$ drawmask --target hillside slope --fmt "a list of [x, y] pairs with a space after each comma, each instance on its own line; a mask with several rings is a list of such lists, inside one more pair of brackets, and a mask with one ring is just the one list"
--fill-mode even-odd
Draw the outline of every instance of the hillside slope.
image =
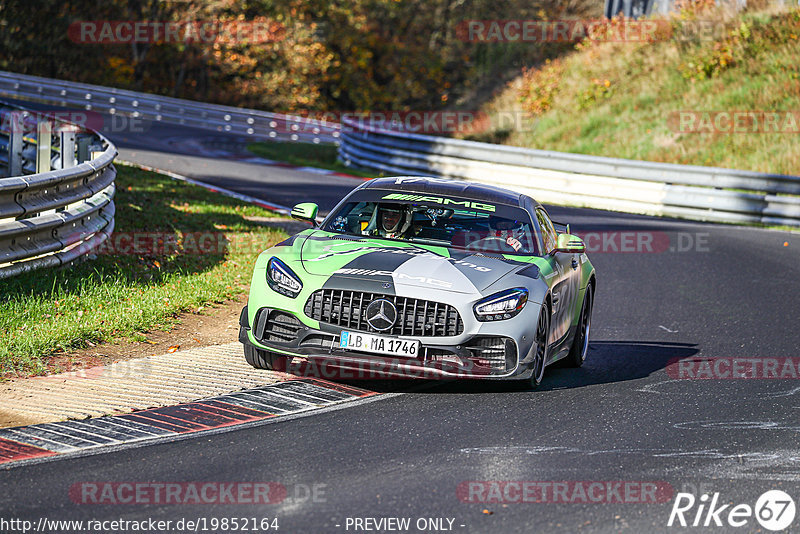
[[530, 114], [529, 127], [515, 130], [486, 132], [479, 138], [518, 146], [655, 161], [715, 166], [800, 175], [800, 10], [730, 13], [695, 0], [694, 7], [661, 22], [655, 40], [648, 42], [581, 42], [573, 53], [525, 72], [485, 107], [488, 112], [524, 111]]

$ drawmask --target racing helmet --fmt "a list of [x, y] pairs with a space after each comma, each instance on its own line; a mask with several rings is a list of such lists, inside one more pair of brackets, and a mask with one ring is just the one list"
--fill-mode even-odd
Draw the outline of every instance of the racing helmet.
[[410, 210], [406, 206], [395, 204], [378, 204], [375, 211], [375, 226], [379, 234], [384, 235], [402, 235], [411, 227], [412, 217]]

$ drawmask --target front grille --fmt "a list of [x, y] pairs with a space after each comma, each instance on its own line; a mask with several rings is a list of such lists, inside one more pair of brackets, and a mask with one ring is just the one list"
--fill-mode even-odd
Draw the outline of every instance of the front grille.
[[302, 325], [298, 319], [294, 315], [276, 310], [271, 310], [267, 308], [261, 308], [257, 314], [254, 323], [254, 334], [257, 339], [264, 341], [289, 342], [295, 339]]
[[516, 347], [514, 343], [510, 338], [500, 337], [478, 337], [468, 342], [465, 348], [481, 363], [489, 367], [494, 371], [507, 371], [512, 369], [516, 364]]
[[383, 298], [392, 302], [398, 310], [398, 316], [395, 324], [389, 331], [379, 332], [386, 334], [412, 336], [453, 336], [461, 334], [464, 329], [464, 324], [456, 308], [447, 304], [405, 297], [347, 290], [323, 289], [313, 293], [306, 302], [304, 311], [307, 316], [321, 322], [350, 329], [372, 332], [378, 332], [368, 324], [364, 313], [369, 303], [378, 298]]

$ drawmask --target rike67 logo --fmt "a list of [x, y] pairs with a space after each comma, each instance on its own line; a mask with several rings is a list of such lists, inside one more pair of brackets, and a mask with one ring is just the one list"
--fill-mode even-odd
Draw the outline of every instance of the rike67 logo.
[[791, 496], [780, 490], [771, 490], [762, 494], [756, 501], [754, 507], [746, 503], [734, 504], [721, 499], [719, 493], [703, 494], [698, 500], [693, 493], [678, 493], [671, 511], [667, 526], [696, 527], [739, 527], [752, 526], [753, 518], [765, 529], [772, 531], [781, 531], [786, 529], [793, 523], [796, 513], [796, 505]]

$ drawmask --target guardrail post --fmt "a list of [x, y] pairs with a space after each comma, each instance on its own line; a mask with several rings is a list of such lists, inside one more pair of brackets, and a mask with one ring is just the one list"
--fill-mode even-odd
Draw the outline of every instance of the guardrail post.
[[60, 161], [60, 165], [61, 169], [66, 169], [75, 166], [75, 159], [76, 137], [75, 132], [63, 131], [60, 134], [60, 148], [61, 152]]
[[[76, 133], [72, 131], [67, 131], [63, 129], [59, 132], [60, 142], [60, 169], [67, 169], [75, 166], [75, 149]], [[62, 211], [66, 211], [67, 206], [56, 209], [56, 212]]]
[[22, 176], [23, 129], [24, 119], [21, 113], [13, 112], [8, 115], [10, 115], [10, 121], [9, 146], [8, 150], [9, 158], [9, 164], [8, 168], [9, 176]]
[[52, 122], [45, 118], [40, 118], [37, 125], [37, 145], [36, 172], [40, 173], [51, 171], [51, 166]]
[[80, 164], [84, 162], [89, 160], [89, 147], [92, 142], [91, 138], [87, 136], [79, 136], [77, 139], [77, 163]]

